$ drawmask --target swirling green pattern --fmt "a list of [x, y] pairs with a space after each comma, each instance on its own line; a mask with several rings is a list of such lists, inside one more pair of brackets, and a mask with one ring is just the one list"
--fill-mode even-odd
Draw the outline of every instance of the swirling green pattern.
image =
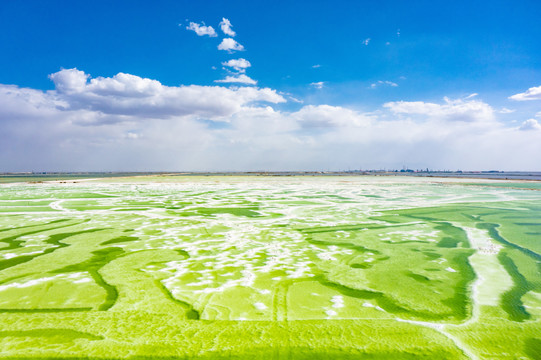
[[223, 358], [368, 358], [372, 359], [465, 358], [535, 358], [541, 338], [541, 193], [536, 183], [388, 177], [206, 177], [151, 176], [75, 182], [13, 183], [0, 186], [0, 358], [136, 358], [140, 359]]

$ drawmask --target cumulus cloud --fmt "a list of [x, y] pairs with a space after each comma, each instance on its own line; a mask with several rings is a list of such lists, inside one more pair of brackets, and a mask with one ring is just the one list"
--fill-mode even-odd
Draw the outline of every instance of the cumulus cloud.
[[224, 38], [220, 44], [218, 45], [218, 49], [221, 50], [227, 51], [231, 53], [234, 51], [242, 51], [244, 50], [244, 46], [238, 43], [238, 42], [231, 38]]
[[526, 131], [537, 130], [541, 130], [541, 124], [535, 119], [529, 119], [525, 121], [524, 121], [519, 128], [519, 130]]
[[322, 89], [324, 86], [324, 82], [322, 81], [318, 82], [315, 82], [309, 84], [317, 89]]
[[104, 114], [160, 118], [184, 116], [198, 116], [213, 119], [231, 115], [250, 103], [256, 101], [264, 101], [272, 103], [286, 102], [284, 98], [273, 90], [252, 88], [236, 89], [230, 89], [218, 86], [201, 86], [195, 85], [172, 87], [162, 85], [159, 81], [124, 73], [120, 73], [110, 78], [98, 77], [87, 81], [90, 76], [76, 69], [65, 69], [49, 76], [55, 84], [56, 89], [55, 98], [62, 101], [66, 110], [86, 109]]
[[221, 86], [165, 86], [158, 81], [123, 73], [110, 77], [93, 78], [78, 69], [67, 69], [51, 75], [57, 89], [46, 91], [19, 87], [14, 85], [0, 85], [0, 169], [7, 171], [102, 171], [143, 170], [174, 171], [191, 170], [195, 171], [258, 170], [334, 170], [352, 168], [401, 168], [404, 162], [413, 167], [520, 170], [539, 169], [537, 157], [526, 155], [541, 153], [541, 133], [538, 120], [530, 119], [519, 126], [510, 127], [496, 120], [497, 111], [483, 101], [470, 99], [448, 100], [441, 103], [417, 102], [393, 102], [372, 109], [369, 113], [346, 106], [308, 105], [289, 111], [280, 110], [273, 105], [285, 101], [283, 95], [272, 89], [251, 87], [229, 88]]
[[372, 83], [370, 87], [370, 88], [374, 89], [379, 86], [385, 86], [398, 87], [398, 84], [390, 81], [381, 81], [381, 80], [374, 83]]
[[66, 103], [58, 99], [51, 93], [33, 89], [25, 88], [20, 88], [14, 85], [0, 85], [0, 121], [4, 121], [6, 125], [13, 126], [21, 125], [21, 122], [36, 119], [46, 118], [57, 113], [59, 108], [66, 106]]
[[64, 93], [75, 93], [81, 91], [86, 87], [89, 76], [82, 71], [72, 68], [74, 69], [64, 69], [56, 73], [50, 74], [49, 77], [55, 84], [57, 91]]
[[444, 98], [445, 103], [441, 104], [429, 103], [420, 101], [412, 102], [408, 102], [402, 101], [385, 103], [383, 106], [395, 114], [418, 115], [422, 115], [432, 119], [436, 119], [452, 121], [471, 122], [485, 122], [494, 120], [494, 109], [489, 105], [481, 101], [473, 100], [468, 101], [460, 99], [456, 100], [452, 100], [448, 98]]
[[529, 88], [526, 92], [516, 94], [509, 97], [509, 99], [519, 101], [537, 100], [541, 100], [541, 86], [537, 87], [533, 87]]
[[202, 36], [207, 35], [210, 37], [217, 37], [217, 33], [216, 32], [212, 26], [205, 26], [203, 22], [203, 24], [193, 23], [195, 22], [190, 22], [189, 26], [186, 27], [187, 30], [190, 30], [195, 32], [198, 36]]
[[241, 74], [237, 76], [226, 76], [226, 78], [221, 80], [215, 80], [215, 82], [220, 83], [239, 83], [252, 85], [256, 85], [257, 81], [252, 79], [246, 75], [245, 74]]
[[224, 18], [223, 17], [221, 23], [220, 21], [220, 26], [223, 33], [227, 35], [232, 37], [236, 36], [236, 33], [232, 30], [232, 26], [230, 21], [228, 19]]
[[246, 69], [247, 68], [251, 66], [251, 64], [248, 60], [241, 58], [237, 59], [232, 59], [226, 62], [222, 62], [222, 66], [230, 67], [234, 69], [239, 72], [244, 73]]

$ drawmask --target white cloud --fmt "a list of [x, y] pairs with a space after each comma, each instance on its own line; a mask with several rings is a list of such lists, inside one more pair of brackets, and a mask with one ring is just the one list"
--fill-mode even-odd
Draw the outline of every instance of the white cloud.
[[236, 33], [230, 28], [232, 27], [231, 22], [227, 19], [226, 18], [222, 18], [222, 21], [220, 22], [220, 26], [223, 33], [227, 35], [232, 37], [236, 36]]
[[398, 87], [398, 84], [395, 83], [390, 81], [381, 81], [381, 80], [374, 83], [372, 83], [370, 87], [373, 89], [379, 86], [385, 85], [388, 86], [394, 87]]
[[64, 69], [58, 72], [49, 75], [49, 79], [51, 79], [55, 84], [57, 91], [64, 93], [74, 93], [82, 91], [86, 86], [89, 76], [82, 71], [72, 68], [74, 69]]
[[519, 130], [525, 131], [536, 130], [541, 130], [541, 126], [536, 119], [529, 119], [525, 121], [524, 121], [519, 128]]
[[126, 138], [131, 139], [135, 139], [133, 140], [140, 138], [140, 135], [136, 133], [130, 132], [129, 132], [125, 134]]
[[310, 128], [325, 127], [344, 127], [353, 126], [357, 127], [362, 126], [366, 126], [370, 124], [371, 120], [369, 116], [359, 113], [353, 110], [337, 106], [323, 105], [316, 106], [308, 105], [296, 112], [291, 114], [291, 117], [301, 124], [302, 127]]
[[286, 96], [292, 101], [299, 104], [304, 103], [304, 101], [293, 96], [293, 94], [286, 92], [279, 92], [280, 95]]
[[473, 93], [465, 97], [465, 99], [470, 99], [474, 97], [478, 96], [478, 93]]
[[294, 102], [297, 103], [302, 104], [300, 103], [304, 103], [304, 101], [294, 97], [290, 95], [287, 97]]
[[318, 89], [322, 89], [324, 86], [324, 82], [322, 81], [318, 82], [316, 82], [310, 83], [310, 85]]
[[369, 44], [371, 40], [372, 39], [368, 38], [364, 40], [361, 42], [365, 45], [369, 45]]
[[232, 59], [226, 62], [222, 62], [222, 65], [233, 68], [234, 69], [239, 72], [244, 73], [246, 68], [251, 67], [251, 63], [248, 60], [241, 58], [237, 59]]
[[52, 93], [26, 88], [20, 88], [14, 85], [0, 85], [0, 121], [5, 121], [7, 125], [15, 127], [26, 121], [45, 118], [52, 116], [57, 113], [59, 108], [66, 106], [66, 103], [58, 99]]
[[430, 103], [420, 101], [412, 102], [408, 102], [402, 101], [385, 103], [383, 106], [395, 114], [418, 115], [428, 116], [431, 119], [435, 119], [452, 121], [475, 122], [494, 121], [494, 109], [489, 105], [481, 101], [475, 100], [466, 101], [461, 99], [455, 100], [444, 98], [445, 103], [441, 105], [440, 104]]
[[320, 64], [316, 64], [311, 67], [313, 68], [319, 68], [322, 66]]
[[537, 118], [541, 118], [541, 111], [539, 112], [537, 112], [535, 116]]
[[224, 38], [220, 44], [218, 45], [218, 49], [230, 52], [230, 53], [234, 51], [242, 51], [244, 50], [244, 46], [238, 43], [238, 42], [231, 38]]
[[541, 86], [537, 87], [533, 87], [529, 88], [526, 92], [513, 95], [508, 98], [514, 100], [518, 101], [537, 100], [541, 100]]
[[517, 110], [513, 109], [509, 109], [504, 107], [502, 108], [498, 111], [498, 112], [502, 114], [506, 114], [513, 113]]
[[99, 77], [92, 79], [88, 82], [81, 82], [81, 79], [88, 79], [88, 75], [76, 69], [69, 69], [60, 71], [50, 76], [56, 86], [55, 98], [64, 102], [64, 107], [68, 110], [86, 109], [104, 114], [144, 117], [162, 118], [184, 116], [198, 116], [213, 119], [231, 115], [250, 103], [254, 101], [265, 101], [273, 103], [284, 102], [284, 98], [269, 89], [246, 88], [242, 89], [230, 89], [218, 86], [200, 86], [196, 85], [172, 87], [166, 86], [157, 81], [128, 74], [120, 73], [110, 78]]
[[217, 33], [216, 32], [212, 26], [205, 26], [203, 22], [203, 24], [193, 23], [195, 22], [190, 22], [189, 26], [186, 27], [187, 30], [190, 30], [195, 32], [198, 36], [202, 36], [207, 35], [210, 37], [216, 37]]
[[245, 74], [241, 74], [237, 76], [226, 76], [226, 78], [221, 80], [215, 80], [215, 82], [220, 83], [240, 83], [252, 85], [256, 85], [257, 81], [252, 79], [246, 75]]
[[[50, 76], [56, 83], [56, 90], [44, 91], [0, 84], [0, 168], [9, 171], [41, 170], [45, 171], [140, 170], [179, 171], [240, 170], [316, 170], [358, 168], [401, 168], [404, 162], [413, 167], [480, 169], [525, 170], [539, 169], [538, 158], [530, 155], [541, 153], [541, 131], [520, 131], [518, 125], [511, 127], [497, 121], [491, 106], [479, 100], [447, 100], [441, 103], [417, 102], [393, 102], [373, 109], [368, 113], [344, 106], [320, 105], [306, 105], [295, 111], [281, 111], [273, 108], [275, 103], [284, 102], [288, 94], [280, 94], [269, 88], [208, 86], [191, 85], [172, 87], [164, 86], [158, 81], [121, 73], [112, 77], [91, 78], [82, 71], [68, 68]], [[521, 126], [533, 130], [539, 127], [539, 120], [529, 119]]]

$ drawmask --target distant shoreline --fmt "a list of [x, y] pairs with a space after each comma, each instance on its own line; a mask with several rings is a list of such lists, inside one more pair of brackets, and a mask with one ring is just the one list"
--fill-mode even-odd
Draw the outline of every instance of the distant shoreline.
[[518, 172], [490, 171], [467, 171], [461, 172], [439, 171], [364, 171], [260, 171], [238, 172], [42, 172], [38, 173], [18, 172], [12, 172], [0, 173], [0, 183], [15, 182], [29, 182], [52, 181], [94, 179], [99, 178], [112, 178], [146, 176], [177, 176], [181, 177], [200, 176], [268, 176], [274, 177], [291, 176], [391, 176], [418, 177], [451, 178], [468, 179], [508, 180], [527, 181], [541, 181], [541, 172]]

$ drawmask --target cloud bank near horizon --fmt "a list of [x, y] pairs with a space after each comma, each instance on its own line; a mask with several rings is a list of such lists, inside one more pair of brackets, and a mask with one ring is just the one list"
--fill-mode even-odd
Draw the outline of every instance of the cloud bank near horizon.
[[0, 85], [0, 171], [131, 171], [314, 170], [333, 170], [353, 168], [400, 168], [404, 165], [416, 168], [463, 169], [539, 170], [538, 155], [541, 151], [541, 127], [536, 119], [528, 119], [515, 126], [507, 126], [497, 120], [500, 112], [491, 105], [476, 98], [444, 99], [441, 103], [418, 101], [395, 101], [385, 103], [369, 112], [362, 112], [353, 108], [323, 104], [298, 105], [296, 110], [285, 111], [278, 105], [287, 102], [283, 94], [271, 88], [186, 85], [166, 86], [158, 81], [124, 73], [109, 77], [92, 77], [79, 69], [63, 69], [49, 76], [56, 86], [54, 90], [46, 91], [9, 85]]

